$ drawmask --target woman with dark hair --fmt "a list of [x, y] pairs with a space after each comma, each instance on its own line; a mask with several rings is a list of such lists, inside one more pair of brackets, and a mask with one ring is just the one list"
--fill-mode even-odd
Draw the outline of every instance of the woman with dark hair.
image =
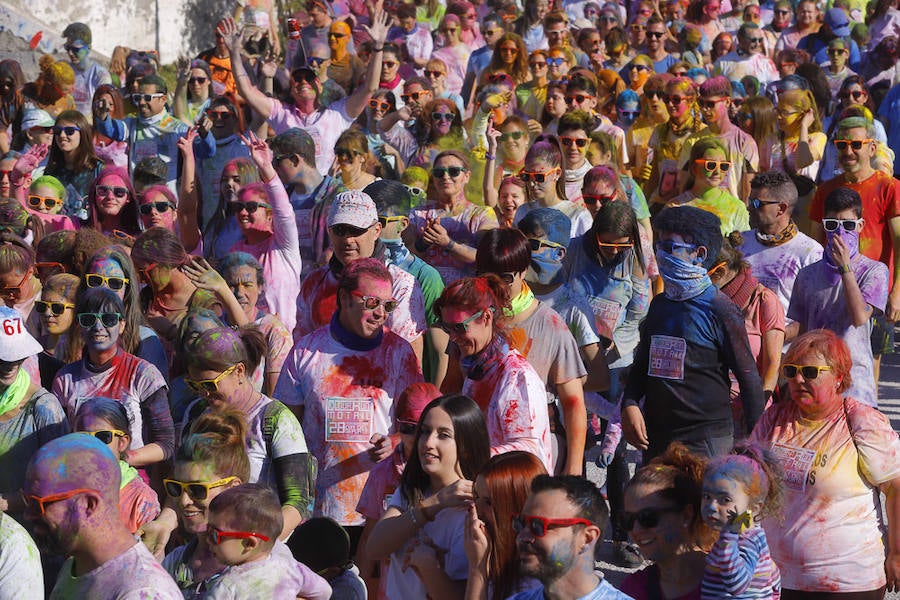
[[546, 102], [547, 86], [549, 82], [548, 75], [548, 50], [539, 49], [531, 52], [527, 59], [531, 77], [523, 83], [518, 84], [515, 90], [518, 105], [523, 113], [531, 119], [540, 119], [542, 108]]
[[89, 222], [92, 226], [105, 234], [110, 234], [116, 231], [120, 231], [131, 236], [137, 236], [141, 230], [138, 215], [137, 203], [133, 183], [126, 169], [114, 166], [107, 166], [98, 175], [89, 189], [88, 198]]
[[154, 227], [141, 234], [135, 241], [131, 253], [132, 260], [141, 280], [146, 286], [143, 291], [144, 298], [142, 302], [146, 306], [144, 313], [150, 324], [169, 348], [174, 342], [175, 328], [189, 308], [210, 298], [211, 294], [205, 291], [199, 290], [181, 270], [182, 266], [191, 260], [174, 233], [161, 227]]
[[[241, 232], [237, 222], [227, 211], [228, 204], [237, 200], [241, 189], [248, 184], [259, 182], [259, 173], [255, 164], [249, 157], [249, 148], [247, 156], [233, 159], [227, 162], [221, 171], [217, 201], [202, 201], [200, 207], [200, 215], [205, 256], [212, 262], [217, 262], [228, 254], [232, 246], [240, 240]], [[201, 181], [204, 169], [201, 166]], [[212, 193], [212, 183], [209, 189]]]
[[492, 210], [474, 204], [466, 199], [466, 186], [470, 181], [469, 162], [465, 155], [457, 150], [445, 150], [438, 154], [433, 163], [431, 183], [433, 200], [414, 208], [410, 215], [410, 225], [403, 233], [404, 242], [423, 259], [439, 271], [446, 284], [465, 276], [474, 274], [475, 248], [480, 233], [497, 227], [497, 220]]
[[529, 59], [525, 44], [521, 37], [515, 33], [504, 33], [495, 44], [491, 60], [487, 68], [482, 71], [479, 82], [479, 87], [492, 82], [490, 76], [495, 73], [509, 75], [517, 86], [527, 83], [531, 78], [529, 67]]
[[[550, 418], [555, 424], [564, 426], [565, 436], [560, 435], [555, 447], [553, 472], [581, 475], [586, 427], [582, 380], [587, 375], [579, 346], [562, 317], [549, 304], [539, 301], [525, 280], [526, 272], [533, 267], [533, 256], [531, 243], [519, 229], [496, 229], [485, 233], [479, 242], [476, 259], [476, 269], [479, 274], [494, 274], [504, 281], [510, 300], [510, 308], [501, 316], [507, 340], [512, 347], [526, 357], [545, 385], [548, 398], [554, 399], [548, 407]], [[445, 390], [450, 389], [452, 378], [448, 377], [443, 384]], [[451, 357], [458, 358], [457, 353], [451, 348]], [[567, 220], [564, 226], [569, 229]], [[562, 267], [561, 261], [555, 264]]]
[[[639, 326], [647, 312], [652, 294], [645, 264], [646, 255], [641, 245], [641, 229], [634, 211], [623, 198], [601, 204], [589, 232], [570, 243], [570, 285], [575, 292], [585, 296], [592, 309], [610, 372], [610, 388], [602, 396], [586, 395], [586, 403], [591, 414], [612, 415], [603, 422], [603, 433], [608, 436], [611, 427], [618, 428], [618, 403], [634, 359], [634, 352], [639, 340]], [[625, 564], [634, 564], [638, 558], [633, 546], [627, 545], [627, 534], [616, 516], [623, 510], [623, 490], [628, 474], [625, 458], [625, 443], [621, 442], [607, 461], [607, 489], [614, 519], [612, 535], [618, 560]], [[609, 402], [616, 408], [610, 411]]]
[[545, 47], [547, 43], [543, 27], [543, 19], [551, 11], [552, 3], [547, 0], [526, 0], [524, 3], [524, 10], [521, 15], [514, 21], [513, 26], [514, 31], [522, 38], [528, 51], [531, 52], [541, 47]]
[[545, 468], [534, 455], [519, 450], [493, 456], [479, 472], [473, 486], [474, 501], [468, 506], [466, 525], [465, 545], [469, 566], [465, 600], [503, 600], [518, 592], [534, 588], [537, 582], [519, 576], [515, 533], [506, 524], [511, 522], [512, 518], [520, 513], [530, 492], [530, 485], [533, 478], [546, 472]]
[[[206, 236], [214, 228], [212, 224], [222, 207], [222, 196], [225, 191], [221, 188], [230, 187], [224, 182], [237, 173], [242, 186], [259, 178], [248, 180], [247, 173], [240, 166], [235, 170], [229, 168], [240, 164], [234, 161], [246, 160], [249, 164], [250, 150], [240, 137], [247, 130], [243, 111], [238, 108], [238, 103], [232, 95], [213, 97], [204, 111], [212, 126], [212, 133], [216, 143], [216, 154], [207, 158], [196, 158], [195, 172], [199, 186], [198, 207], [198, 218], [204, 233], [204, 245], [211, 250], [218, 236]], [[182, 159], [187, 156], [186, 148], [180, 148]], [[255, 174], [255, 170], [251, 162], [246, 168]], [[239, 237], [235, 230], [232, 244]], [[227, 252], [231, 246], [226, 246], [222, 252]], [[184, 192], [179, 189], [179, 196], [184, 196]], [[225, 169], [229, 169], [229, 175], [225, 174]], [[193, 149], [193, 142], [187, 148]]]
[[[125, 309], [123, 316], [125, 328], [120, 337], [120, 344], [125, 351], [153, 364], [168, 381], [169, 371], [168, 361], [162, 342], [153, 329], [145, 325], [140, 303], [139, 294], [140, 284], [139, 275], [127, 251], [120, 245], [108, 245], [95, 252], [86, 262], [78, 291], [79, 295], [88, 289], [101, 287], [111, 289], [123, 302]], [[75, 353], [80, 356], [81, 336], [72, 336], [67, 342], [67, 354]]]
[[85, 117], [77, 111], [63, 111], [57, 118], [54, 128], [54, 141], [49, 151], [47, 166], [44, 173], [55, 177], [70, 189], [64, 209], [65, 214], [87, 222], [90, 214], [88, 197], [96, 178], [100, 174], [103, 164], [96, 155], [94, 148], [93, 129]]
[[28, 243], [17, 235], [8, 231], [0, 231], [0, 298], [6, 306], [16, 309], [23, 317], [27, 323], [29, 331], [36, 335], [38, 331], [37, 314], [33, 313], [34, 303], [40, 297], [41, 287], [40, 281], [36, 276], [34, 251]]
[[132, 466], [143, 467], [168, 460], [174, 451], [174, 427], [168, 403], [168, 387], [161, 373], [152, 364], [125, 351], [120, 344], [120, 337], [127, 327], [124, 319], [125, 307], [120, 297], [111, 290], [104, 288], [92, 288], [80, 295], [76, 304], [77, 325], [84, 344], [83, 358], [60, 369], [53, 383], [53, 393], [59, 398], [71, 422], [86, 399], [94, 397], [113, 398], [123, 404], [129, 416], [131, 442], [126, 461]]
[[[55, 360], [51, 362], [59, 366], [76, 361], [80, 356], [80, 336], [68, 336], [75, 318], [74, 307], [80, 280], [77, 276], [66, 273], [58, 273], [46, 279], [43, 283], [40, 300], [35, 302], [35, 311], [39, 316], [42, 335], [38, 338], [41, 342], [46, 355]], [[52, 384], [51, 376], [47, 386]]]
[[349, 128], [342, 133], [335, 144], [335, 153], [337, 169], [339, 173], [336, 177], [341, 184], [349, 190], [361, 190], [378, 178], [371, 171], [371, 158], [366, 134], [359, 129]]
[[251, 150], [251, 158], [255, 162], [261, 178], [261, 182], [248, 184], [241, 189], [237, 200], [227, 203], [227, 211], [237, 222], [243, 237], [229, 250], [249, 253], [254, 256], [262, 266], [267, 285], [263, 294], [263, 298], [268, 311], [278, 316], [290, 331], [296, 323], [297, 299], [300, 289], [301, 257], [300, 253], [297, 222], [285, 188], [279, 179], [273, 166], [273, 152], [266, 143], [251, 133], [245, 141]]
[[88, 400], [80, 406], [74, 418], [73, 431], [92, 435], [108, 446], [119, 461], [122, 475], [119, 496], [119, 514], [131, 533], [136, 533], [145, 524], [155, 519], [161, 510], [158, 496], [154, 490], [141, 479], [137, 470], [126, 461], [128, 450], [131, 444], [131, 437], [129, 433], [129, 417], [124, 405], [113, 399], [98, 397]]
[[213, 96], [213, 83], [209, 65], [206, 61], [199, 59], [189, 61], [185, 58], [180, 58], [177, 63], [177, 82], [174, 94], [173, 111], [174, 116], [189, 126], [195, 125], [204, 114]]
[[461, 115], [456, 105], [452, 100], [437, 98], [424, 108], [422, 119], [422, 128], [418, 130], [416, 137], [417, 148], [414, 152], [409, 162], [410, 166], [422, 166], [426, 168], [434, 163], [437, 155], [447, 150], [460, 150], [466, 147], [465, 132]]
[[[93, 144], [95, 153], [104, 163], [127, 168], [128, 164], [128, 142], [114, 140], [94, 130]], [[117, 119], [125, 119], [125, 102], [118, 88], [110, 84], [101, 84], [96, 88], [91, 105], [99, 108], [101, 102], [105, 102], [110, 108], [110, 117]]]
[[[775, 293], [759, 282], [752, 274], [750, 264], [744, 260], [744, 255], [738, 248], [743, 245], [743, 238], [739, 232], [734, 232], [725, 239], [710, 275], [711, 281], [740, 308], [745, 322], [748, 340], [768, 398], [778, 386], [778, 369], [785, 336], [785, 322], [784, 309]], [[737, 432], [742, 419], [739, 394], [734, 384], [732, 388], [733, 403]]]
[[716, 538], [716, 532], [707, 526], [702, 518], [701, 503], [705, 459], [691, 453], [681, 444], [673, 443], [665, 453], [639, 469], [627, 485], [625, 492], [625, 510], [621, 515], [622, 525], [639, 548], [642, 556], [653, 564], [626, 577], [621, 586], [621, 591], [637, 600], [699, 600], [701, 583], [706, 563], [706, 555]]
[[[721, 6], [719, 0], [693, 0], [689, 5], [686, 14], [686, 21], [699, 27], [703, 34], [704, 41], [701, 45], [700, 50], [705, 53], [707, 51], [715, 52], [715, 42], [720, 34], [724, 33], [724, 29], [719, 19]], [[711, 58], [711, 64], [719, 56], [726, 54], [731, 48], [725, 51], [717, 54], [715, 58]]]
[[[403, 172], [405, 168], [404, 158], [397, 149], [386, 140], [379, 129], [379, 123], [385, 115], [396, 112], [396, 98], [392, 91], [379, 89], [372, 96], [364, 113], [357, 119], [356, 124], [365, 135], [368, 147], [380, 167], [381, 176], [387, 179], [396, 179], [398, 174]], [[404, 124], [398, 121], [393, 127], [397, 130], [404, 129]]]
[[[767, 410], [751, 434], [750, 441], [775, 452], [785, 472], [785, 500], [782, 519], [766, 519], [762, 521], [773, 557], [781, 572], [783, 599], [849, 597], [872, 600], [884, 598], [885, 588], [896, 589], [899, 576], [896, 544], [886, 544], [883, 539], [896, 540], [900, 509], [900, 441], [884, 413], [844, 394], [851, 386], [851, 355], [846, 343], [830, 330], [819, 329], [808, 332], [794, 339], [783, 360], [780, 372], [788, 380], [789, 400], [778, 403]], [[887, 500], [883, 506], [878, 495], [883, 492]]]
[[299, 422], [287, 407], [257, 391], [251, 382], [251, 374], [255, 371], [266, 351], [265, 337], [255, 328], [244, 328], [236, 331], [228, 327], [205, 330], [189, 347], [187, 384], [205, 400], [211, 411], [226, 409], [238, 411], [247, 420], [248, 430], [245, 443], [251, 466], [249, 483], [262, 483], [278, 493], [285, 524], [280, 538], [285, 539], [301, 521], [311, 516], [314, 467], [307, 449], [305, 437]]
[[553, 208], [565, 214], [571, 221], [571, 238], [582, 234], [591, 227], [590, 215], [586, 210], [567, 199], [565, 188], [565, 166], [559, 140], [555, 135], [542, 135], [537, 138], [526, 154], [523, 170], [519, 172], [519, 176], [526, 184], [527, 202], [518, 209], [514, 220], [515, 224], [531, 209], [540, 207]]
[[546, 98], [539, 116], [539, 120], [545, 132], [555, 131], [559, 118], [567, 112], [566, 97], [566, 83], [562, 81], [550, 81], [546, 88]]
[[0, 63], [0, 155], [4, 154], [10, 150], [11, 139], [18, 135], [20, 128], [16, 123], [21, 123], [21, 112], [24, 100], [22, 94], [22, 90], [25, 80], [20, 64], [14, 59], [2, 59]]
[[[427, 596], [435, 598], [458, 598], [462, 596], [468, 571], [468, 565], [464, 546], [465, 502], [473, 500], [473, 481], [490, 456], [485, 419], [479, 406], [469, 398], [460, 394], [440, 397], [428, 404], [421, 414], [416, 432], [415, 451], [408, 461], [400, 480], [400, 485], [387, 501], [387, 510], [373, 530], [367, 544], [367, 555], [374, 559], [391, 558], [387, 579], [387, 597], [393, 600], [418, 600]], [[438, 553], [443, 555], [443, 561], [436, 560]], [[423, 534], [429, 539], [427, 545], [422, 538]]]
[[433, 310], [440, 319], [439, 326], [450, 335], [452, 352], [458, 352], [465, 377], [461, 387], [462, 393], [474, 398], [485, 414], [493, 455], [514, 449], [529, 451], [541, 460], [548, 472], [552, 471], [551, 438], [545, 383], [520, 352], [512, 348], [505, 335], [502, 314], [512, 309], [507, 284], [494, 275], [460, 279], [449, 285], [435, 303]]

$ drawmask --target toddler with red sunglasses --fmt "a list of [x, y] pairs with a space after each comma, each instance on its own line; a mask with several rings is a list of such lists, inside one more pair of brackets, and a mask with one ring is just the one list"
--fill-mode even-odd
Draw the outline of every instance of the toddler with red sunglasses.
[[301, 597], [313, 600], [329, 600], [332, 591], [327, 582], [304, 565], [295, 560], [286, 545], [277, 539], [283, 528], [282, 508], [277, 497], [267, 486], [256, 484], [246, 484], [229, 488], [210, 501], [206, 534], [213, 554], [218, 561], [229, 566], [216, 578], [212, 579], [204, 598], [209, 599], [238, 598], [288, 598]]

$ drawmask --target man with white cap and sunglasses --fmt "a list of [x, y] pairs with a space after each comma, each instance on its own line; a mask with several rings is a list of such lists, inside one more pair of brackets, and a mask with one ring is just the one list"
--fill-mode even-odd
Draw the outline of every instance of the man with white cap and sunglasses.
[[37, 361], [34, 357], [43, 351], [41, 344], [27, 332], [25, 321], [15, 309], [0, 305], [0, 510], [20, 518], [24, 509], [20, 491], [25, 483], [25, 471], [28, 460], [42, 445], [69, 432], [69, 427], [64, 410], [55, 396], [41, 387], [39, 379], [33, 379], [28, 370], [36, 370]]
[[[369, 195], [361, 191], [351, 190], [337, 195], [331, 205], [327, 219], [327, 228], [333, 252], [328, 264], [310, 273], [303, 282], [297, 302], [297, 324], [294, 330], [295, 340], [329, 323], [337, 307], [338, 283], [342, 271], [353, 260], [373, 257], [387, 264], [384, 244], [378, 239], [383, 226], [380, 222], [375, 203]], [[397, 308], [388, 314], [385, 324], [392, 332], [407, 340], [412, 346], [420, 363], [423, 349], [423, 334], [426, 328], [424, 299], [421, 288], [413, 276], [395, 265], [389, 263], [388, 268], [393, 280], [393, 296], [398, 302]]]

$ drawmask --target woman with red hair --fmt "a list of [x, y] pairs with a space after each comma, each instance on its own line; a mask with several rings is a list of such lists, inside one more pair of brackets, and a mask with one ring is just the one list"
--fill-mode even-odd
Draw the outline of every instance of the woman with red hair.
[[537, 581], [519, 576], [516, 543], [516, 534], [508, 525], [514, 516], [521, 513], [530, 491], [530, 483], [537, 475], [546, 474], [544, 467], [535, 456], [527, 452], [513, 451], [492, 457], [476, 477], [473, 488], [474, 502], [468, 505], [465, 534], [465, 545], [469, 566], [469, 573], [465, 597], [469, 599], [502, 600], [516, 593], [534, 587]]
[[462, 393], [474, 399], [485, 414], [490, 440], [492, 455], [513, 450], [524, 450], [533, 454], [541, 460], [548, 472], [552, 470], [551, 435], [546, 401], [547, 395], [543, 381], [524, 356], [510, 346], [500, 324], [506, 311], [511, 311], [508, 287], [498, 276], [491, 275], [460, 279], [447, 286], [432, 308], [440, 320], [438, 324], [450, 337], [450, 342], [458, 351], [465, 378], [462, 387]]
[[[763, 520], [772, 555], [781, 570], [783, 600], [813, 597], [883, 598], [886, 588], [895, 590], [900, 581], [900, 554], [897, 525], [900, 520], [900, 442], [885, 414], [843, 394], [850, 387], [852, 362], [847, 344], [834, 333], [823, 328], [805, 333], [792, 342], [780, 369], [787, 380], [791, 400], [773, 405], [758, 422], [751, 435], [751, 441], [772, 449], [779, 457], [785, 476], [785, 505], [782, 518]], [[879, 491], [886, 495], [889, 546], [885, 548]]]

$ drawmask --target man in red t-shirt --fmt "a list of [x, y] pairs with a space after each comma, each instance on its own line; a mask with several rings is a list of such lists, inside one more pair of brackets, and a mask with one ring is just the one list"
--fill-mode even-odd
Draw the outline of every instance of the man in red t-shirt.
[[810, 210], [810, 216], [813, 226], [813, 236], [824, 244], [825, 236], [821, 222], [824, 215], [824, 200], [833, 189], [843, 186], [855, 190], [862, 197], [862, 216], [864, 220], [859, 238], [860, 252], [868, 258], [882, 262], [888, 266], [890, 273], [890, 290], [885, 315], [874, 315], [873, 342], [873, 353], [876, 359], [875, 368], [876, 384], [878, 379], [881, 353], [891, 352], [893, 347], [893, 327], [884, 321], [897, 322], [900, 318], [900, 261], [895, 259], [900, 249], [900, 188], [896, 179], [872, 167], [871, 160], [875, 153], [874, 127], [870, 121], [863, 117], [851, 117], [840, 121], [835, 139], [839, 160], [843, 168], [843, 173], [821, 185], [814, 196]]

